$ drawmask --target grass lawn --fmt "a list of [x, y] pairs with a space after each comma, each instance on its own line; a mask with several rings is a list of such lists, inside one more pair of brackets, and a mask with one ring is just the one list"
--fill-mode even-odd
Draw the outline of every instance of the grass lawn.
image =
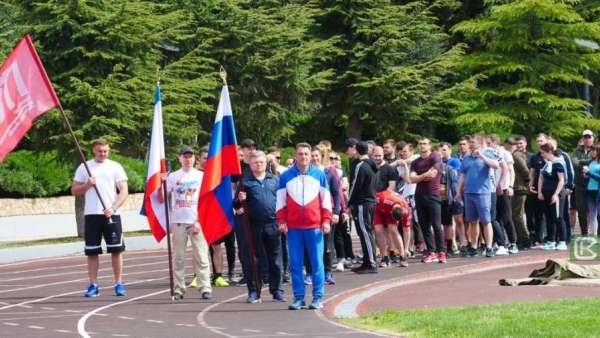
[[394, 311], [387, 311], [373, 314], [353, 319], [340, 319], [343, 323], [360, 328], [397, 336], [420, 337], [536, 337], [600, 337], [600, 298], [590, 298], [530, 303], [502, 304], [426, 310]]
[[[23, 247], [39, 245], [69, 243], [83, 241], [83, 239], [76, 236], [71, 237], [63, 237], [59, 238], [47, 239], [28, 241], [0, 242], [0, 249], [12, 248], [17, 247]], [[149, 230], [140, 230], [136, 231], [125, 232], [124, 235], [126, 237], [148, 236], [152, 234]]]

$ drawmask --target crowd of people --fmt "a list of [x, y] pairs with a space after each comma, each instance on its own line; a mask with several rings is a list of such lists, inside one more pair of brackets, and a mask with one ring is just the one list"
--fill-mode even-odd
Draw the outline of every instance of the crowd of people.
[[[176, 299], [182, 299], [186, 289], [184, 278], [184, 256], [188, 238], [192, 242], [194, 278], [187, 287], [198, 287], [203, 299], [211, 299], [212, 286], [247, 285], [249, 303], [260, 303], [262, 284], [267, 285], [273, 301], [288, 302], [281, 285], [291, 281], [293, 293], [289, 309], [322, 308], [326, 285], [335, 285], [334, 272], [349, 269], [358, 274], [375, 273], [390, 266], [408, 267], [408, 258], [419, 258], [422, 263], [446, 263], [448, 256], [474, 257], [479, 256], [516, 255], [522, 250], [536, 249], [565, 251], [577, 223], [582, 235], [597, 235], [600, 198], [600, 145], [594, 144], [594, 132], [585, 130], [576, 149], [570, 154], [560, 148], [557, 140], [546, 134], [538, 134], [536, 138], [538, 152], [530, 153], [525, 136], [511, 137], [503, 141], [496, 135], [477, 134], [460, 138], [455, 148], [448, 142], [434, 144], [426, 137], [419, 139], [416, 148], [410, 143], [387, 139], [382, 144], [350, 138], [345, 143], [345, 152], [349, 159], [349, 171], [345, 171], [339, 154], [333, 150], [330, 141], [322, 141], [314, 146], [299, 142], [295, 147], [295, 154], [282, 165], [280, 149], [274, 146], [262, 152], [251, 139], [244, 139], [239, 146], [242, 174], [233, 180], [235, 231], [209, 247], [203, 237], [196, 209], [207, 151], [202, 149], [197, 155], [191, 147], [183, 147], [179, 155], [180, 169], [163, 177], [171, 198], [160, 195], [161, 201], [170, 200], [173, 235]], [[116, 262], [115, 279], [121, 295], [126, 294], [120, 278], [119, 254], [124, 248], [119, 225], [116, 237], [103, 233]], [[97, 272], [97, 257], [101, 232], [92, 231], [88, 242], [87, 230], [97, 222], [86, 217], [86, 255]], [[106, 198], [114, 204], [109, 210], [93, 202], [95, 218], [112, 216], [125, 197], [114, 194]], [[81, 167], [75, 177], [73, 194], [89, 193], [96, 179], [85, 177]], [[112, 163], [110, 186], [126, 187], [126, 178], [119, 167]], [[98, 295], [95, 277], [91, 268], [88, 296]], [[354, 250], [351, 234], [353, 226], [360, 240], [360, 252]], [[312, 285], [312, 300], [309, 305], [305, 300], [307, 285]], [[235, 277], [236, 256], [241, 264], [242, 278]], [[108, 147], [103, 143], [94, 146], [95, 161], [102, 160], [96, 148]], [[227, 275], [223, 273], [227, 257]]]

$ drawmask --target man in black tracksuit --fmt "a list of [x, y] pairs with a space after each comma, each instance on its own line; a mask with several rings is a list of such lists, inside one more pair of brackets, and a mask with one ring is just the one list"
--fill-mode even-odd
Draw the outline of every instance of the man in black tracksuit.
[[348, 150], [349, 155], [354, 155], [349, 176], [350, 182], [349, 199], [348, 203], [352, 209], [352, 215], [355, 221], [356, 227], [361, 243], [363, 254], [363, 262], [361, 266], [351, 270], [356, 273], [377, 273], [377, 268], [375, 246], [375, 242], [372, 222], [374, 209], [376, 202], [376, 180], [377, 165], [368, 157], [368, 143], [360, 141], [355, 146], [355, 152]]

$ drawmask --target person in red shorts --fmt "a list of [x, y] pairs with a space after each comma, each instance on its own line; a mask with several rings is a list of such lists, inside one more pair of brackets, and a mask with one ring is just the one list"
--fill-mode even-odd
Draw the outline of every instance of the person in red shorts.
[[[389, 265], [390, 259], [385, 253], [389, 252], [389, 249], [396, 249], [399, 253], [405, 253], [402, 239], [398, 229], [398, 225], [407, 228], [411, 226], [411, 210], [407, 201], [398, 194], [389, 190], [385, 190], [377, 193], [377, 200], [374, 213], [374, 226], [376, 234], [377, 243], [380, 253], [382, 253], [381, 266], [386, 267]], [[405, 255], [400, 256], [400, 267], [407, 267], [408, 263]], [[391, 239], [391, 243], [386, 243], [386, 238]]]

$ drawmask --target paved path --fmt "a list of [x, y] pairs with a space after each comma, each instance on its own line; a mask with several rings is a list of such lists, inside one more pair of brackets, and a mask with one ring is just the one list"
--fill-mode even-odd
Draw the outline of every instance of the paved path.
[[[288, 311], [286, 303], [271, 302], [267, 292], [263, 292], [264, 304], [245, 304], [246, 289], [242, 287], [214, 288], [214, 299], [204, 302], [197, 291], [189, 290], [185, 299], [179, 302], [172, 302], [168, 295], [167, 267], [165, 250], [128, 252], [126, 256], [124, 276], [128, 290], [128, 297], [118, 298], [112, 295], [112, 279], [108, 255], [101, 258], [100, 284], [102, 289], [100, 297], [92, 299], [82, 298], [83, 290], [87, 285], [85, 257], [75, 256], [15, 263], [0, 265], [0, 330], [2, 337], [182, 337], [223, 337], [240, 338], [263, 337], [376, 337], [376, 335], [347, 328], [327, 319], [328, 311]], [[356, 275], [350, 272], [335, 273], [338, 284], [327, 288], [327, 308], [357, 292], [352, 290], [377, 282], [407, 280], [414, 278], [440, 275], [440, 271], [457, 270], [475, 264], [507, 263], [515, 257], [487, 259], [450, 259], [448, 265], [412, 263], [408, 268], [388, 268], [375, 275]], [[397, 290], [390, 290], [389, 294], [378, 294], [376, 305], [395, 298]], [[542, 260], [546, 254], [529, 252], [519, 257], [535, 256]], [[424, 285], [431, 289], [429, 282], [411, 286], [415, 292], [421, 290]], [[289, 284], [285, 290], [289, 296]], [[424, 299], [431, 298], [427, 293]]]

